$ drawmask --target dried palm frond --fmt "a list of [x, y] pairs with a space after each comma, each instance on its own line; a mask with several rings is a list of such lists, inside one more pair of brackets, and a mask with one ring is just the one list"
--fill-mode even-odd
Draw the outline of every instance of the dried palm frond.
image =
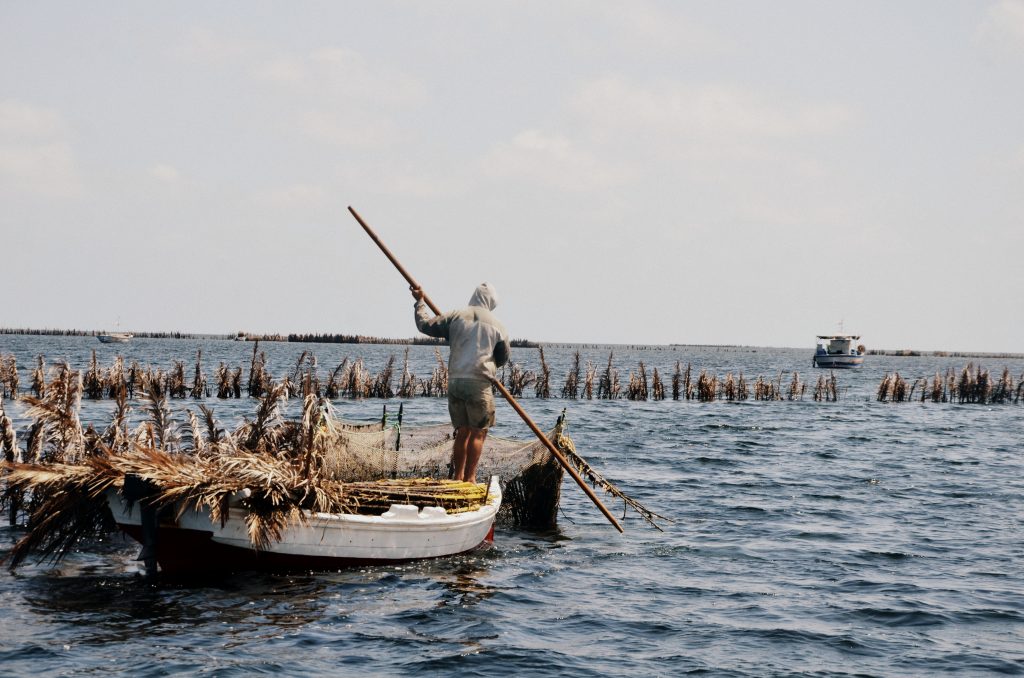
[[22, 400], [29, 405], [26, 415], [35, 419], [38, 426], [30, 440], [30, 459], [35, 457], [42, 461], [63, 462], [74, 462], [86, 453], [84, 434], [78, 414], [81, 402], [82, 382], [80, 373], [71, 371], [66, 362], [55, 368], [53, 379], [43, 388], [44, 398], [25, 396]]
[[[15, 427], [4, 409], [2, 397], [0, 399], [0, 450], [3, 454], [3, 458], [6, 463], [11, 464], [22, 462], [22, 453], [17, 444]], [[0, 508], [8, 511], [10, 524], [15, 526], [19, 509], [22, 502], [22, 492], [11, 487], [9, 483], [5, 483], [4, 491], [0, 495]]]
[[10, 488], [21, 494], [31, 490], [32, 502], [27, 525], [28, 531], [13, 548], [8, 558], [8, 564], [13, 569], [29, 555], [35, 552], [42, 559], [59, 560], [82, 538], [106, 532], [113, 528], [103, 493], [116, 483], [117, 473], [111, 471], [106, 463], [106, 456], [102, 454], [83, 458], [83, 465], [51, 464], [41, 465], [5, 464], [5, 477]]
[[4, 460], [8, 462], [21, 462], [21, 451], [17, 444], [16, 437], [16, 431], [13, 422], [8, 416], [4, 408], [2, 399], [0, 399], [0, 450], [2, 450]]
[[150, 444], [154, 447], [169, 450], [177, 449], [180, 443], [180, 436], [177, 425], [174, 421], [167, 398], [167, 392], [158, 395], [148, 390], [142, 395], [147, 402], [147, 411], [150, 417], [150, 428], [149, 432]]
[[273, 426], [280, 421], [280, 404], [286, 397], [286, 386], [279, 384], [271, 387], [261, 399], [255, 418], [251, 421], [247, 421], [231, 435], [241, 449], [254, 452], [260, 450], [273, 449], [273, 442], [270, 438]]
[[121, 451], [128, 443], [128, 417], [131, 409], [128, 405], [127, 396], [127, 388], [124, 383], [120, 383], [115, 393], [115, 410], [111, 421], [103, 435], [103, 442], [112, 449]]
[[212, 410], [205, 405], [200, 405], [199, 408], [203, 415], [203, 419], [206, 430], [206, 436], [211, 446], [216, 446], [221, 443], [224, 437], [224, 430], [218, 427]]

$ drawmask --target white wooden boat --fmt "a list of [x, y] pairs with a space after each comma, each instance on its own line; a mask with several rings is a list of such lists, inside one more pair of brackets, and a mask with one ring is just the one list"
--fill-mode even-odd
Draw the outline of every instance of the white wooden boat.
[[826, 368], [853, 368], [863, 366], [864, 354], [863, 346], [854, 347], [852, 342], [860, 340], [860, 336], [854, 335], [836, 334], [838, 335], [818, 335], [817, 340], [817, 346], [812, 362], [815, 367]]
[[252, 569], [267, 570], [330, 570], [354, 565], [397, 562], [446, 556], [470, 551], [493, 538], [493, 526], [502, 498], [498, 476], [492, 476], [489, 482], [485, 503], [477, 510], [448, 514], [444, 508], [433, 506], [420, 508], [410, 504], [393, 504], [383, 515], [332, 514], [305, 512], [306, 522], [293, 522], [282, 531], [281, 539], [261, 549], [252, 546], [246, 525], [244, 508], [234, 508], [224, 524], [212, 521], [208, 510], [187, 510], [180, 515], [159, 513], [155, 534], [146, 534], [142, 507], [137, 503], [131, 506], [118, 491], [108, 491], [107, 499], [116, 523], [123, 531], [144, 545], [140, 560], [154, 561], [164, 573], [204, 573]]
[[106, 333], [97, 335], [97, 339], [102, 343], [128, 343], [134, 336], [132, 333], [116, 332]]

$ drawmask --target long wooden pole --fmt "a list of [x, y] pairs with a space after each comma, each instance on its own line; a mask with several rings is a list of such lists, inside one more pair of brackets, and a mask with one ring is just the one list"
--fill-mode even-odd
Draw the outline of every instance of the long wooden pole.
[[[619, 523], [575, 469], [558, 449], [537, 426], [516, 400], [497, 379], [492, 379], [493, 384], [538, 438], [556, 458], [567, 473], [571, 476], [614, 527], [621, 533], [623, 529]], [[363, 219], [350, 205], [348, 209], [364, 230], [412, 287], [421, 289], [419, 285]], [[426, 304], [436, 315], [440, 315], [441, 311], [424, 293], [422, 297]]]

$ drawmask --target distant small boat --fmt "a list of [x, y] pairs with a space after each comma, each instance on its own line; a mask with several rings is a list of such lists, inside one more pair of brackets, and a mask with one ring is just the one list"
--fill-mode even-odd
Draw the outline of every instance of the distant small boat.
[[864, 358], [864, 348], [862, 344], [854, 348], [851, 343], [859, 340], [861, 336], [853, 335], [839, 334], [835, 335], [817, 335], [817, 346], [812, 362], [815, 367], [826, 368], [853, 368], [862, 366]]
[[236, 341], [247, 341], [248, 339], [248, 335], [244, 332], [238, 332], [234, 339]]
[[107, 333], [97, 335], [98, 340], [102, 343], [127, 343], [135, 336], [131, 333], [117, 332]]

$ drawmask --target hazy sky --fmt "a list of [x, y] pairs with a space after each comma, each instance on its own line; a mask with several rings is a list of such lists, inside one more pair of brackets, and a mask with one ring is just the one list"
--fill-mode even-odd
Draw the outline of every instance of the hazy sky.
[[514, 337], [560, 342], [703, 343], [804, 346], [842, 321], [870, 347], [1024, 352], [1024, 1], [972, 2], [336, 2], [3, 2], [0, 7], [0, 275], [4, 279], [0, 326], [133, 329], [202, 332], [341, 332], [406, 337], [415, 335], [407, 286], [346, 212], [347, 204], [358, 209], [442, 308], [463, 306], [477, 283], [487, 279], [500, 293], [498, 313]]

